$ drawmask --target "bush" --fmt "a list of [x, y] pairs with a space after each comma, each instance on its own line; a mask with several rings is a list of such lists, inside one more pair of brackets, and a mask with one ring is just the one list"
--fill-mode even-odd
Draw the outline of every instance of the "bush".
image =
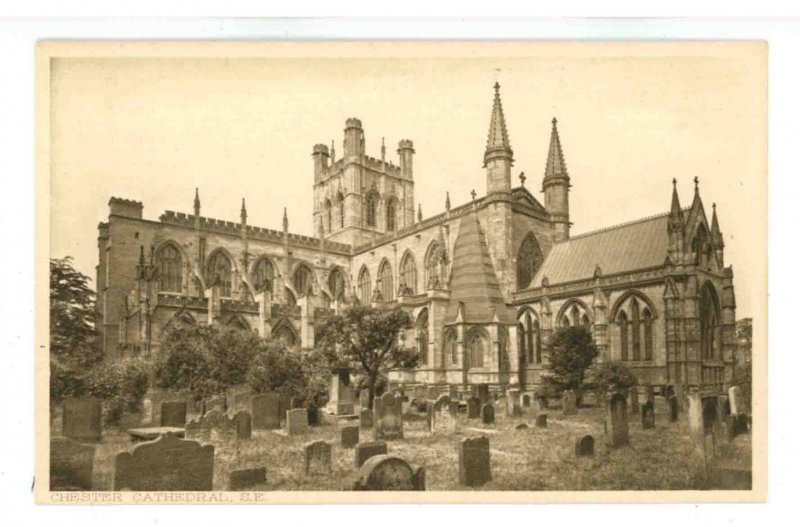
[[271, 344], [262, 347], [258, 352], [253, 360], [247, 375], [247, 382], [254, 393], [274, 392], [286, 395], [300, 397], [304, 399], [308, 397], [308, 381], [302, 358], [299, 354], [289, 352], [284, 346], [276, 344]]
[[140, 412], [142, 400], [149, 386], [148, 366], [141, 359], [129, 359], [127, 360], [103, 362], [88, 372], [83, 380], [85, 387], [85, 394], [99, 398], [102, 402], [104, 423], [109, 424], [114, 424], [118, 423], [124, 412]]
[[598, 351], [590, 332], [584, 327], [577, 326], [560, 328], [554, 332], [547, 344], [549, 352], [549, 372], [542, 378], [543, 388], [555, 394], [559, 394], [566, 390], [574, 390], [579, 398], [584, 388], [586, 372], [598, 355]]
[[637, 379], [627, 366], [617, 361], [611, 361], [602, 363], [593, 368], [590, 384], [592, 388], [603, 393], [607, 393], [622, 392], [637, 385], [638, 383]]
[[318, 406], [322, 406], [327, 402], [332, 368], [328, 355], [322, 350], [313, 350], [301, 356], [301, 361], [307, 385], [306, 388], [306, 400], [313, 400]]

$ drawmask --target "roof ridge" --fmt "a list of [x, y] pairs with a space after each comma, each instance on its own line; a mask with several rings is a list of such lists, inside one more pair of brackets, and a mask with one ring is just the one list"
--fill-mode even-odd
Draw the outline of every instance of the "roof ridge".
[[[669, 216], [670, 212], [668, 211], [625, 222], [620, 223], [576, 235], [555, 244], [556, 245], [562, 244], [570, 241], [571, 240], [577, 239], [589, 236], [640, 223], [663, 217]], [[683, 211], [688, 211], [691, 207], [687, 207], [680, 209]]]

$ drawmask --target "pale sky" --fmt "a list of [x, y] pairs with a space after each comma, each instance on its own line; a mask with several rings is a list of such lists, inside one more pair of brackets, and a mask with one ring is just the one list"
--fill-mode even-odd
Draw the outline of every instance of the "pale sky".
[[482, 166], [495, 80], [499, 81], [510, 141], [515, 154], [514, 185], [521, 170], [527, 175], [526, 187], [543, 203], [541, 191], [552, 117], [556, 116], [571, 182], [570, 209], [575, 234], [668, 211], [675, 176], [683, 206], [691, 204], [694, 176], [700, 177], [700, 191], [709, 217], [715, 200], [726, 247], [726, 265], [734, 265], [738, 318], [752, 315], [766, 300], [754, 298], [754, 280], [765, 280], [766, 238], [766, 48], [735, 45], [735, 53], [721, 52], [714, 46], [692, 45], [692, 53], [626, 54], [622, 44], [614, 52], [598, 54], [591, 43], [562, 52], [557, 46], [529, 47], [513, 59], [467, 52], [463, 58], [437, 57], [424, 47], [418, 57], [352, 58], [329, 56], [302, 58], [66, 58], [53, 60], [51, 71], [51, 255], [72, 255], [79, 270], [94, 278], [97, 259], [97, 223], [107, 219], [109, 197], [116, 196], [143, 201], [145, 218], [155, 220], [166, 209], [191, 213], [195, 186], [200, 188], [202, 215], [237, 222], [242, 196], [247, 200], [248, 224], [280, 230], [283, 207], [287, 207], [291, 232], [312, 235], [313, 144], [334, 142], [340, 158], [344, 124], [347, 117], [359, 117], [364, 125], [367, 154], [379, 158], [381, 137], [385, 137], [388, 159], [395, 160], [398, 140], [408, 138], [414, 141], [415, 198], [426, 218], [443, 210], [447, 190], [454, 206], [469, 200], [471, 189], [485, 195], [485, 171]]

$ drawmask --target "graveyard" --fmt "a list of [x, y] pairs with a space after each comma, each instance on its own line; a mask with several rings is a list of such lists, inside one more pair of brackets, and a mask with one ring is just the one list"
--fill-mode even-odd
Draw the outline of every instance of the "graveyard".
[[[711, 416], [707, 409], [684, 404], [672, 421], [670, 399], [639, 392], [611, 409], [590, 396], [577, 408], [569, 397], [544, 403], [512, 391], [504, 397], [490, 396], [480, 405], [465, 395], [432, 399], [387, 394], [376, 400], [375, 413], [361, 411], [359, 400], [332, 406], [348, 413], [337, 415], [337, 410], [294, 408], [290, 401], [232, 398], [201, 415], [196, 405], [187, 404], [176, 411], [168, 403], [149, 415], [128, 415], [118, 426], [101, 428], [100, 433], [77, 434], [73, 423], [66, 435], [79, 436], [84, 457], [90, 456], [91, 468], [82, 470], [83, 486], [95, 491], [146, 488], [157, 490], [186, 490], [196, 483], [169, 483], [171, 477], [156, 474], [166, 462], [179, 473], [204, 480], [191, 490], [332, 491], [354, 490], [367, 467], [360, 470], [357, 464], [372, 459], [392, 474], [399, 468], [386, 469], [386, 462], [406, 464], [413, 489], [434, 491], [505, 490], [532, 491], [567, 490], [672, 490], [702, 488], [747, 488], [750, 468], [750, 435], [742, 418]], [[75, 419], [57, 412], [53, 420], [51, 436], [60, 437], [65, 431], [64, 418]], [[698, 471], [706, 472], [710, 439], [714, 480], [698, 478]], [[78, 426], [97, 430], [98, 420], [84, 415]], [[693, 419], [714, 417], [714, 422], [701, 422], [700, 434], [689, 422]], [[150, 435], [131, 431], [152, 430]]]

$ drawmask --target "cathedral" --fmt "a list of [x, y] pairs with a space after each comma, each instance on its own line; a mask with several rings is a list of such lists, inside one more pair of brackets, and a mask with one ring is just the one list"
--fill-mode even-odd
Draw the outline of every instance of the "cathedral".
[[327, 318], [354, 303], [401, 307], [411, 313], [415, 325], [402, 337], [402, 345], [419, 350], [421, 360], [415, 369], [391, 372], [390, 379], [399, 384], [517, 386], [523, 390], [535, 389], [547, 368], [546, 338], [558, 327], [581, 325], [590, 330], [603, 361], [623, 361], [643, 384], [692, 386], [713, 394], [732, 385], [735, 344], [735, 302], [732, 267], [724, 265], [724, 243], [714, 206], [710, 221], [700, 197], [697, 178], [690, 206], [682, 206], [674, 182], [670, 203], [664, 195], [665, 212], [583, 234], [571, 234], [569, 194], [572, 185], [554, 118], [539, 201], [526, 186], [523, 174], [517, 187], [512, 184], [514, 156], [506, 127], [499, 87], [496, 83], [485, 152], [486, 188], [482, 197], [473, 190], [471, 201], [452, 207], [448, 195], [443, 212], [424, 219], [414, 203], [414, 143], [406, 139], [398, 143], [396, 161], [387, 159], [385, 144], [376, 158], [366, 154], [363, 123], [354, 117], [346, 120], [341, 158], [332, 145], [318, 144], [312, 148], [314, 237], [290, 233], [286, 209], [280, 231], [249, 225], [243, 199], [238, 223], [201, 216], [201, 198], [195, 190], [193, 213], [165, 211], [157, 221], [144, 219], [142, 202], [111, 197], [108, 220], [98, 224], [97, 323], [107, 357], [146, 356], [158, 353], [160, 334], [175, 320], [199, 324], [227, 324], [280, 340], [297, 352], [312, 349]]

